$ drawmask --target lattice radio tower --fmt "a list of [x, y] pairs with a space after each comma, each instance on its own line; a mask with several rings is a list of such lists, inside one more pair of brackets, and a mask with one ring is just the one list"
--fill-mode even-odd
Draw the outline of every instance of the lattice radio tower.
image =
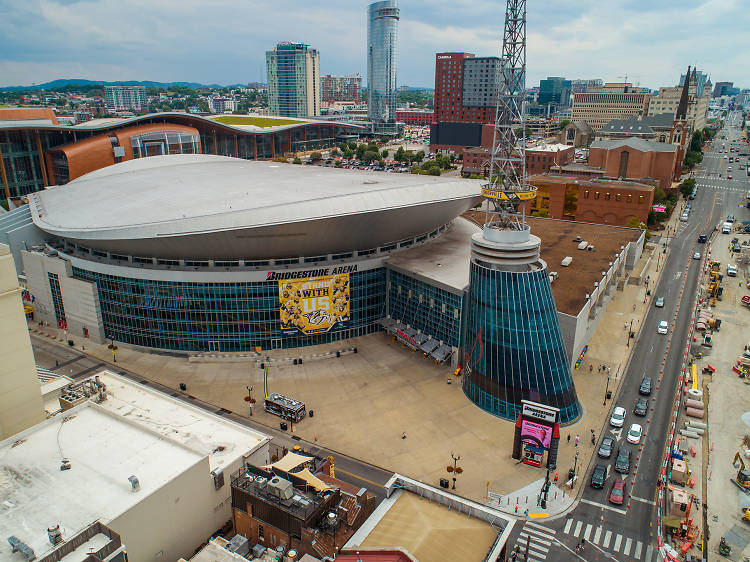
[[[482, 195], [488, 199], [485, 226], [498, 229], [523, 230], [525, 222], [525, 202], [536, 197], [536, 187], [527, 185], [525, 161], [526, 129], [523, 111], [526, 64], [526, 0], [507, 0], [502, 49], [502, 78], [498, 92], [489, 173], [490, 181], [482, 188]], [[518, 212], [519, 205], [521, 209], [520, 218]], [[520, 129], [520, 134], [515, 133]]]

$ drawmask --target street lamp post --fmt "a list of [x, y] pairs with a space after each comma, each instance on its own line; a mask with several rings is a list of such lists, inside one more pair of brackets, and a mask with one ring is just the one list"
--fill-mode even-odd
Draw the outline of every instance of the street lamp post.
[[447, 471], [453, 474], [452, 479], [452, 489], [456, 490], [456, 475], [462, 473], [463, 469], [457, 465], [461, 457], [460, 455], [455, 455], [454, 452], [451, 452], [451, 457], [453, 461], [453, 466], [447, 465]]
[[603, 405], [606, 405], [606, 403], [608, 392], [608, 388], [610, 380], [609, 370], [607, 373], [607, 378], [605, 392]]

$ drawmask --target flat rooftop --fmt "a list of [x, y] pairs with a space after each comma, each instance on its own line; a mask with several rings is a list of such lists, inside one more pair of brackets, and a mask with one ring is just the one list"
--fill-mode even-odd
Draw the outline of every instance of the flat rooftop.
[[101, 403], [102, 408], [163, 436], [186, 446], [202, 455], [208, 455], [211, 470], [228, 465], [237, 458], [248, 455], [270, 440], [269, 436], [220, 417], [141, 385], [109, 371], [105, 371], [99, 374], [100, 379], [107, 387], [108, 399]]
[[[59, 524], [65, 541], [98, 519], [107, 523], [203, 459], [204, 455], [182, 444], [126, 420], [90, 401], [45, 421], [0, 443], [0, 535], [3, 539], [2, 554], [9, 548], [5, 539], [13, 535], [33, 549], [38, 559], [53, 549], [46, 533], [50, 524]], [[137, 476], [141, 490], [133, 492], [129, 480], [129, 476]], [[70, 470], [60, 470], [62, 457], [70, 461]], [[176, 423], [165, 417], [164, 423]]]
[[448, 290], [461, 291], [469, 284], [469, 267], [471, 252], [471, 236], [475, 233], [481, 231], [480, 227], [468, 220], [458, 217], [444, 234], [435, 240], [414, 248], [390, 256], [386, 261], [396, 269], [403, 270], [429, 280], [431, 284], [438, 283]]
[[558, 143], [543, 143], [533, 146], [528, 146], [525, 151], [542, 152], [557, 152], [570, 149], [574, 149], [573, 145], [569, 145]]
[[482, 561], [497, 538], [497, 531], [487, 522], [466, 515], [429, 501], [409, 492], [401, 491], [398, 497], [375, 525], [360, 545], [365, 548], [390, 548], [396, 546], [403, 547], [418, 560], [441, 561]]
[[[541, 238], [541, 257], [547, 264], [549, 272], [556, 271], [559, 277], [551, 283], [557, 311], [576, 317], [587, 301], [586, 296], [594, 287], [594, 282], [601, 280], [603, 271], [607, 271], [614, 255], [620, 253], [620, 247], [636, 241], [640, 238], [642, 230], [632, 228], [526, 216], [526, 222], [530, 225], [531, 233]], [[595, 252], [577, 250], [578, 243], [572, 240], [578, 236], [595, 245]], [[484, 212], [468, 211], [462, 216], [480, 225], [484, 223]], [[573, 258], [571, 265], [567, 267], [560, 266], [562, 260], [568, 256]]]
[[[616, 179], [609, 179], [597, 177], [589, 178], [582, 178], [573, 174], [544, 173], [534, 175], [528, 178], [528, 182], [531, 183], [535, 180], [543, 181], [547, 183], [562, 184], [578, 184], [595, 189], [627, 189], [633, 191], [638, 191], [649, 192], [654, 190], [654, 186], [648, 184]], [[590, 170], [597, 171], [597, 168], [590, 168]]]

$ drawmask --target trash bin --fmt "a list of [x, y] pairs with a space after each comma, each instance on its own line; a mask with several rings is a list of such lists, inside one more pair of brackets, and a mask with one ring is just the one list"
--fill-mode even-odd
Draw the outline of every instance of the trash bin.
[[445, 478], [440, 478], [440, 486], [447, 489], [449, 486], [449, 480]]
[[314, 411], [311, 409], [308, 414], [310, 418], [314, 417]]
[[280, 422], [280, 428], [282, 431], [286, 431], [288, 428], [288, 426], [286, 422]]

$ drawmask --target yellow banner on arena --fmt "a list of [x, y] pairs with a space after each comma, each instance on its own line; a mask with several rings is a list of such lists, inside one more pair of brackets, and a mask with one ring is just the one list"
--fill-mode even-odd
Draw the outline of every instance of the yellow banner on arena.
[[281, 329], [284, 336], [312, 335], [345, 328], [350, 320], [349, 273], [329, 276], [311, 277], [278, 281], [279, 291]]
[[480, 194], [484, 197], [493, 199], [510, 201], [514, 202], [519, 201], [527, 201], [535, 199], [536, 195], [536, 188], [529, 189], [528, 191], [516, 191], [497, 189], [498, 188], [483, 187]]

